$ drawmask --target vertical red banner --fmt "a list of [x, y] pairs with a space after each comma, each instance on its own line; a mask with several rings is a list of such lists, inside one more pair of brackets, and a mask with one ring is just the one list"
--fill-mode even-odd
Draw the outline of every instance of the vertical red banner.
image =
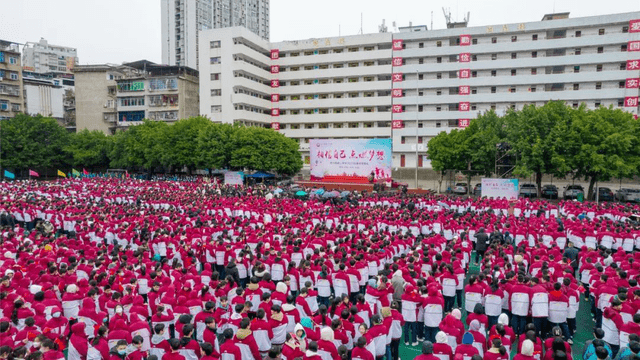
[[629, 32], [631, 33], [635, 33], [640, 32], [640, 19], [633, 19], [635, 20], [630, 20], [629, 25]]
[[462, 85], [464, 86], [459, 86], [459, 95], [469, 95], [470, 93], [470, 86]]
[[392, 76], [392, 82], [402, 82], [403, 80], [403, 73], [393, 73]]
[[459, 105], [459, 111], [469, 111], [470, 109], [470, 103], [468, 102], [460, 102]]
[[271, 68], [271, 72], [272, 74], [276, 74], [279, 73], [279, 65], [272, 65]]
[[280, 130], [280, 123], [278, 122], [272, 122], [271, 124], [271, 128], [274, 130]]
[[398, 98], [403, 97], [403, 90], [401, 89], [392, 89], [392, 97], [394, 98]]
[[404, 128], [403, 120], [393, 120], [392, 123], [392, 129], [400, 129]]
[[392, 66], [394, 67], [398, 67], [403, 65], [403, 58], [401, 57], [394, 57], [392, 60]]
[[279, 81], [278, 79], [275, 79], [271, 80], [271, 87], [274, 88], [278, 88], [280, 86]]
[[271, 97], [271, 102], [279, 102], [279, 94], [272, 94]]
[[471, 58], [471, 54], [469, 53], [460, 53], [459, 56], [459, 62], [464, 62], [462, 63], [470, 62]]
[[392, 50], [396, 51], [398, 50], [402, 50], [403, 48], [403, 40], [401, 39], [396, 39], [398, 40], [393, 40], [392, 45]]
[[625, 107], [637, 107], [638, 105], [638, 96], [634, 96], [636, 97], [625, 97], [624, 104]]
[[398, 104], [392, 106], [392, 112], [395, 113], [402, 113], [403, 111], [403, 106]]
[[460, 69], [459, 72], [459, 78], [463, 79], [470, 78], [470, 69]]
[[276, 60], [279, 59], [279, 49], [272, 49], [270, 53], [271, 57], [272, 60]]
[[465, 34], [464, 35], [460, 35], [460, 46], [467, 46], [471, 45], [471, 35]]
[[458, 127], [460, 128], [464, 128], [468, 127], [470, 123], [470, 119], [459, 119], [458, 122]]

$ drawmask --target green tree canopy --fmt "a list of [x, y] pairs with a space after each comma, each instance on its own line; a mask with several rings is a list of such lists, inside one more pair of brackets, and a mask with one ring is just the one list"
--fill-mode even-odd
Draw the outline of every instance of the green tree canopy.
[[90, 131], [85, 129], [70, 137], [70, 140], [65, 149], [70, 155], [70, 165], [78, 167], [94, 168], [97, 167], [107, 167], [109, 164], [109, 153], [111, 149], [112, 139], [99, 130]]

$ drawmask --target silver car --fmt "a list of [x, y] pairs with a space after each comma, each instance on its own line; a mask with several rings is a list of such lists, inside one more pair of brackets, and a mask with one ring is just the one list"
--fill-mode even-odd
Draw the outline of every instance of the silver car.
[[537, 197], [537, 189], [536, 185], [532, 184], [522, 184], [520, 188], [520, 193], [519, 191], [520, 196], [525, 197], [533, 198]]
[[617, 191], [616, 192], [616, 196], [615, 194], [616, 199], [625, 202], [640, 202], [640, 190], [636, 189], [623, 188]]
[[468, 184], [466, 183], [456, 183], [452, 191], [453, 191], [454, 194], [462, 195], [466, 195], [468, 192]]
[[584, 196], [584, 188], [580, 185], [568, 185], [565, 189], [563, 194], [563, 198], [566, 199], [578, 199], [578, 198], [581, 193], [583, 198]]

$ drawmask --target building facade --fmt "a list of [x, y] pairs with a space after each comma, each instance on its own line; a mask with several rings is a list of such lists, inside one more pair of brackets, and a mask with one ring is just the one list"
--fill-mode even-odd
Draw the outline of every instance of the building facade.
[[308, 141], [312, 138], [393, 138], [393, 167], [398, 168], [429, 168], [430, 164], [425, 155], [428, 140], [441, 132], [468, 126], [470, 120], [489, 109], [503, 115], [508, 109], [519, 109], [528, 104], [542, 105], [551, 100], [562, 100], [575, 107], [583, 103], [590, 108], [613, 105], [637, 115], [640, 77], [640, 12], [570, 19], [566, 14], [551, 14], [536, 22], [473, 27], [458, 23], [448, 29], [424, 31], [407, 30], [396, 33], [385, 33], [273, 43], [268, 43], [248, 31], [238, 28], [203, 31], [200, 38], [201, 88], [201, 113], [210, 116], [212, 120], [271, 127], [299, 141], [304, 160], [308, 161]]
[[17, 43], [0, 40], [0, 120], [11, 118], [20, 113], [24, 112], [24, 100], [22, 76], [22, 69], [19, 46]]
[[244, 26], [265, 39], [269, 39], [269, 0], [161, 0], [162, 61], [164, 65], [186, 66], [195, 69], [199, 67], [198, 47], [199, 32], [203, 30], [222, 28], [236, 26]]
[[28, 42], [24, 45], [23, 52], [23, 67], [25, 70], [39, 73], [57, 73], [68, 74], [72, 73], [74, 68], [78, 63], [77, 51], [75, 48], [53, 45], [49, 44], [47, 40], [41, 38], [39, 42]]
[[139, 124], [143, 119], [147, 119], [172, 123], [180, 119], [199, 115], [199, 95], [198, 72], [186, 67], [158, 65], [144, 60], [119, 66], [111, 65], [99, 65], [77, 66], [76, 71], [76, 127], [78, 131], [85, 129], [102, 131], [112, 135], [117, 129], [125, 129], [132, 125]]

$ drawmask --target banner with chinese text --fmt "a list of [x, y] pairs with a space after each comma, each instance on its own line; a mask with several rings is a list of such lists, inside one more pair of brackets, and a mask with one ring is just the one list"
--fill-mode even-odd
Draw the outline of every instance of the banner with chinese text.
[[316, 181], [349, 182], [368, 182], [367, 178], [373, 171], [376, 179], [391, 177], [392, 159], [392, 139], [356, 139], [348, 140], [342, 139], [330, 140], [310, 139], [310, 164], [311, 180]]

